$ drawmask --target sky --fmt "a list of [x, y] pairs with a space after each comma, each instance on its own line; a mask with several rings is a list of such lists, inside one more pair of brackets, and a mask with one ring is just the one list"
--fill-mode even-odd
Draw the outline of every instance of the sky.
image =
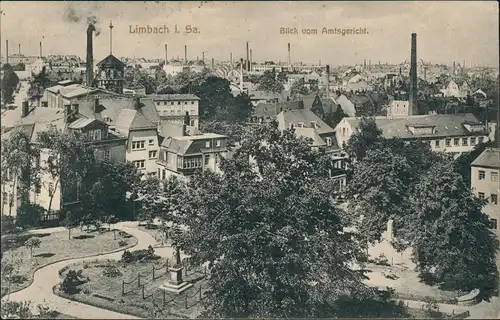
[[[168, 44], [168, 57], [184, 57], [184, 46], [188, 45], [188, 58], [193, 60], [205, 53], [205, 59], [228, 60], [232, 51], [234, 60], [245, 57], [247, 40], [252, 51], [253, 61], [278, 60], [284, 61], [288, 60], [287, 43], [291, 44], [291, 62], [302, 61], [308, 63], [328, 63], [333, 65], [362, 64], [365, 59], [373, 64], [380, 62], [400, 63], [410, 58], [411, 32], [417, 33], [417, 56], [426, 62], [452, 64], [453, 60], [461, 64], [465, 60], [467, 66], [476, 65], [498, 66], [499, 58], [498, 5], [497, 1], [389, 2], [294, 2], [141, 2], [137, 1], [107, 2], [15, 2], [1, 1], [1, 51], [5, 55], [5, 40], [9, 40], [9, 54], [17, 53], [20, 42], [23, 55], [39, 55], [39, 41], [43, 40], [43, 54], [72, 54], [85, 58], [87, 17], [95, 16], [100, 34], [94, 40], [94, 58], [100, 60], [109, 54], [109, 22], [113, 23], [113, 55], [120, 57], [132, 57], [161, 58], [165, 56], [164, 45]], [[331, 28], [366, 28], [369, 34], [357, 35], [335, 35], [321, 34], [322, 27]], [[144, 34], [130, 33], [130, 28], [148, 25], [152, 27], [166, 25], [170, 30], [170, 34]], [[187, 24], [200, 30], [198, 34], [172, 33], [175, 25], [183, 32]], [[280, 34], [281, 27], [297, 28], [299, 34]], [[319, 34], [313, 35], [302, 34], [302, 29], [318, 29]]]

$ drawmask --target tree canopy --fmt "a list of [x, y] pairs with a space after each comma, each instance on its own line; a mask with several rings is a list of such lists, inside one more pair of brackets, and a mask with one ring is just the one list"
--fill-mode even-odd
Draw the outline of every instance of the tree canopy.
[[10, 64], [4, 64], [2, 68], [4, 72], [3, 75], [1, 92], [2, 90], [2, 98], [6, 104], [13, 102], [14, 93], [19, 83], [19, 79], [13, 68]]
[[286, 73], [282, 72], [277, 72], [273, 69], [272, 71], [266, 70], [260, 78], [258, 82], [258, 90], [261, 90], [269, 92], [278, 93], [282, 93], [284, 89], [284, 84], [287, 80]]
[[331, 315], [332, 309], [325, 313], [325, 305], [331, 306], [342, 294], [356, 294], [366, 290], [360, 273], [351, 270], [349, 264], [364, 254], [351, 234], [344, 230], [339, 211], [330, 200], [330, 194], [322, 187], [329, 178], [328, 171], [331, 167], [331, 161], [326, 155], [313, 151], [304, 139], [297, 139], [292, 129], [281, 133], [274, 122], [268, 126], [260, 127], [246, 137], [230, 161], [223, 159], [221, 163], [222, 174], [204, 172], [189, 181], [185, 200], [188, 208], [183, 219], [188, 228], [183, 249], [190, 255], [193, 262], [208, 262], [211, 268], [209, 281], [210, 289], [207, 294], [206, 305], [211, 316], [234, 317], [290, 317]]

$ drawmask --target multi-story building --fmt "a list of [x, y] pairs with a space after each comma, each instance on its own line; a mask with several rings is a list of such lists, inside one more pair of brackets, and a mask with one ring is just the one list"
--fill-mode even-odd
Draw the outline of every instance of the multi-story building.
[[189, 136], [186, 125], [170, 124], [164, 126], [163, 130], [164, 134], [159, 153], [157, 173], [161, 180], [166, 179], [170, 176], [188, 177], [198, 171], [202, 171], [209, 170], [213, 172], [220, 172], [219, 165], [221, 157], [227, 157], [228, 153], [227, 142], [227, 136], [211, 133], [195, 134]]
[[499, 236], [500, 224], [499, 226], [500, 216], [500, 207], [498, 198], [500, 194], [500, 182], [499, 178], [500, 170], [500, 148], [487, 148], [471, 163], [471, 186], [472, 190], [479, 198], [488, 200], [487, 205], [483, 208], [483, 212], [487, 214], [490, 220], [490, 226]]
[[[378, 128], [382, 130], [382, 135], [386, 138], [391, 138], [398, 137], [404, 140], [417, 140], [426, 141], [430, 144], [432, 151], [452, 153], [457, 157], [464, 152], [470, 152], [477, 144], [484, 143], [489, 141], [489, 134], [487, 128], [472, 114], [438, 114], [434, 115], [417, 115], [400, 118], [376, 117], [374, 118]], [[347, 144], [350, 137], [358, 131], [361, 118], [349, 117], [343, 119], [335, 128], [338, 146], [343, 146]]]
[[[109, 130], [109, 126], [105, 123], [95, 105], [91, 103], [67, 104], [63, 109], [53, 108], [35, 108], [30, 110], [26, 100], [21, 107], [21, 116], [17, 121], [5, 125], [6, 134], [2, 134], [2, 139], [8, 139], [11, 134], [17, 130], [24, 131], [32, 143], [37, 143], [38, 134], [53, 126], [64, 134], [72, 132], [81, 132], [89, 138], [88, 143], [93, 145], [96, 158], [101, 161], [116, 162], [125, 162], [125, 146], [126, 138], [115, 132]], [[63, 177], [55, 177], [42, 170], [41, 180], [42, 184], [40, 189], [31, 191], [29, 197], [31, 202], [39, 205], [47, 210], [56, 211], [79, 202], [79, 195], [76, 187], [68, 184]], [[22, 204], [17, 179], [8, 179], [16, 175], [8, 174], [6, 178], [2, 180], [2, 214], [15, 216], [18, 207]], [[52, 151], [48, 149], [42, 149], [39, 160], [41, 168], [45, 167], [47, 159]], [[10, 110], [9, 112], [20, 112], [17, 110]]]
[[156, 94], [157, 95], [147, 95], [147, 98], [152, 99], [162, 123], [171, 123], [184, 124], [184, 115], [188, 114], [190, 118], [190, 126], [198, 128], [199, 124], [199, 104], [200, 98], [193, 94], [164, 94], [160, 95]]

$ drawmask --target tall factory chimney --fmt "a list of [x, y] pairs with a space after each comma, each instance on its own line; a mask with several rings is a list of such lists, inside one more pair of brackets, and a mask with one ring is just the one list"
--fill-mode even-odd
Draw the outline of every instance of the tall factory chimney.
[[250, 67], [249, 60], [249, 44], [250, 43], [246, 42], [246, 59], [247, 63], [246, 70], [248, 71], [250, 70], [249, 65]]
[[214, 62], [214, 58], [212, 58], [212, 68], [214, 68], [215, 63]]
[[87, 49], [86, 70], [86, 76], [87, 74], [86, 85], [88, 86], [92, 86], [93, 80], [94, 79], [93, 74], [93, 69], [94, 65], [93, 60], [93, 32], [95, 31], [95, 27], [93, 24], [89, 24], [88, 28], [87, 29]]
[[366, 59], [364, 59], [363, 66], [364, 69], [366, 69]]
[[290, 67], [291, 65], [291, 50], [290, 43], [288, 43], [288, 63]]
[[328, 65], [326, 65], [326, 74], [327, 78], [326, 85], [326, 95], [327, 99], [331, 96], [329, 95], [330, 77], [330, 66]]
[[232, 51], [230, 54], [230, 60], [231, 68], [233, 66], [233, 62]]
[[417, 37], [416, 33], [412, 33], [411, 38], [411, 54], [410, 77], [410, 81], [409, 104], [409, 108], [408, 112], [410, 116], [418, 113], [417, 98], [417, 41], [416, 37]]
[[205, 59], [205, 53], [203, 50], [202, 55], [202, 60], [204, 63]]
[[452, 74], [455, 75], [456, 73], [456, 63], [457, 62], [453, 61], [453, 65]]
[[188, 58], [187, 57], [187, 45], [185, 45], [185, 63], [187, 64], [188, 59], [187, 61]]
[[241, 58], [240, 61], [240, 93], [243, 93], [243, 58]]
[[466, 62], [464, 58], [462, 68], [465, 69], [466, 65], [465, 64]]
[[20, 52], [18, 52], [20, 56], [21, 53], [21, 44], [18, 45], [19, 47], [18, 51]]
[[39, 44], [40, 58], [44, 57], [43, 56], [42, 49], [42, 43], [41, 40]]
[[165, 66], [168, 62], [168, 46], [169, 45], [165, 44]]
[[6, 63], [9, 63], [9, 51], [8, 44], [8, 40], [6, 40]]
[[371, 68], [371, 60], [369, 60], [368, 70], [372, 69]]
[[252, 61], [253, 63], [252, 54], [252, 49], [250, 49], [250, 54], [249, 67], [249, 71], [252, 71]]

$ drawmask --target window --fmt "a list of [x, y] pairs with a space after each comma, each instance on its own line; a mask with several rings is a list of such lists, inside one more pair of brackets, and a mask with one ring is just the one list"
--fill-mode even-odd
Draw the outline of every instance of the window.
[[346, 128], [344, 128], [346, 127], [342, 128], [342, 135], [345, 136], [346, 136]]
[[220, 160], [219, 158], [219, 154], [216, 154], [215, 157], [215, 163], [218, 164]]
[[446, 147], [450, 147], [451, 145], [451, 139], [446, 139], [445, 142]]
[[497, 219], [492, 219], [494, 218], [490, 219], [489, 220], [489, 226], [491, 229], [495, 229], [495, 230], [497, 229], [497, 225], [498, 225]]
[[166, 169], [163, 169], [162, 172], [162, 179], [164, 180], [166, 177]]
[[132, 144], [132, 150], [144, 149], [145, 147], [145, 141], [143, 140], [141, 141], [133, 141]]
[[149, 151], [149, 159], [155, 159], [157, 156], [157, 151], [155, 150], [151, 151]]
[[92, 130], [90, 131], [89, 132], [89, 139], [92, 141], [97, 141], [101, 140], [101, 130]]
[[479, 192], [478, 194], [478, 198], [481, 199], [485, 199], [485, 194], [483, 192]]
[[7, 204], [8, 195], [7, 192], [3, 192], [2, 195], [2, 200], [3, 206], [6, 206]]
[[136, 167], [136, 168], [140, 169], [144, 169], [145, 167], [145, 160], [138, 160], [136, 161], [132, 161], [132, 162]]
[[491, 181], [493, 182], [497, 182], [498, 180], [498, 173], [496, 172], [491, 172]]
[[206, 148], [210, 148], [211, 146], [211, 145], [210, 141], [206, 141], [205, 146]]
[[436, 148], [440, 148], [440, 140], [436, 140], [435, 142], [435, 146]]
[[221, 146], [221, 142], [222, 141], [218, 140], [216, 142], [216, 147], [220, 147]]
[[182, 102], [178, 101], [178, 105], [182, 104], [180, 103]]
[[190, 120], [190, 126], [195, 126], [195, 121], [194, 120]]
[[485, 171], [480, 170], [479, 173], [479, 180], [484, 180], [485, 178]]
[[472, 137], [470, 140], [470, 142], [471, 146], [476, 144], [476, 137]]
[[154, 145], [154, 140], [152, 139], [149, 140], [149, 144], [150, 146]]
[[194, 104], [194, 101], [191, 101], [191, 104]]
[[303, 122], [299, 122], [298, 125], [298, 127], [303, 128], [304, 128], [304, 123]]
[[186, 106], [187, 102], [187, 101], [185, 101], [184, 103]]
[[490, 201], [493, 204], [497, 205], [498, 203], [498, 195], [496, 194], [491, 194]]
[[209, 155], [205, 155], [204, 158], [204, 164], [207, 165], [209, 164], [210, 156]]
[[468, 138], [462, 138], [462, 145], [464, 146], [468, 146]]
[[332, 141], [330, 137], [328, 137], [327, 136], [326, 141], [327, 146], [331, 146], [332, 145]]
[[110, 150], [104, 150], [103, 155], [103, 160], [105, 161], [109, 161], [110, 159]]
[[454, 138], [454, 146], [459, 146], [459, 142], [461, 140], [458, 138]]
[[479, 144], [483, 143], [484, 141], [484, 137], [480, 137], [478, 138], [479, 140]]

